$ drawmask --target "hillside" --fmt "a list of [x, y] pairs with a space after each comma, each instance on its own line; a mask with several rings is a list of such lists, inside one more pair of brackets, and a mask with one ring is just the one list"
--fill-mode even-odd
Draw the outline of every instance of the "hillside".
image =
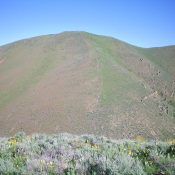
[[141, 135], [147, 138], [162, 139], [175, 137], [175, 93], [175, 46], [156, 48], [140, 48], [110, 37], [100, 36], [84, 32], [65, 32], [60, 34], [43, 36], [22, 40], [6, 45], [0, 47], [0, 136], [11, 135], [19, 131], [25, 131], [26, 133], [43, 132], [47, 133], [68, 132], [79, 134], [87, 133], [92, 134], [102, 135], [114, 138], [132, 138]]

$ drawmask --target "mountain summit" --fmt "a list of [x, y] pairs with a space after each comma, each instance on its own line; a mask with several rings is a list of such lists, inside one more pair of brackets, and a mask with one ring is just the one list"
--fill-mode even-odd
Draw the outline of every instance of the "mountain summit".
[[149, 138], [154, 138], [163, 139], [167, 137], [174, 137], [175, 129], [175, 57], [175, 46], [162, 47], [158, 48], [140, 48], [110, 37], [100, 36], [84, 32], [65, 32], [60, 34], [41, 36], [19, 41], [6, 45], [0, 47], [0, 135], [11, 135], [21, 130], [28, 133], [41, 132], [51, 133], [62, 132], [69, 132], [79, 134], [87, 133], [107, 136], [114, 138], [133, 138], [139, 135]]

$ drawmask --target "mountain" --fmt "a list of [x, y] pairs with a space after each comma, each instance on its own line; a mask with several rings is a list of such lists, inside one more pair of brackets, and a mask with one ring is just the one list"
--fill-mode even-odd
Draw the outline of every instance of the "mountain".
[[142, 48], [134, 46], [111, 37], [101, 36], [83, 32], [64, 32], [60, 34], [42, 36], [26, 39], [9, 44], [0, 47], [0, 135], [11, 135], [19, 131], [24, 131], [27, 133], [43, 132], [47, 133], [68, 132], [76, 134], [81, 134], [86, 133], [91, 134], [102, 135], [114, 138], [133, 138], [139, 135], [149, 138], [164, 139], [168, 137], [175, 137], [175, 68], [175, 46], [171, 46], [156, 48]]

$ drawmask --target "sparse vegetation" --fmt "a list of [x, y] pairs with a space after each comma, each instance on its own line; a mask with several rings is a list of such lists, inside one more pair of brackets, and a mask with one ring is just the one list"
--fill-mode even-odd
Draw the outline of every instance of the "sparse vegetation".
[[21, 174], [48, 174], [53, 175], [57, 174], [74, 175], [118, 175], [116, 174], [125, 175], [144, 175], [148, 174], [153, 175], [161, 174], [167, 175], [171, 175], [175, 174], [175, 143], [173, 139], [166, 142], [160, 142], [154, 141], [146, 142], [144, 138], [138, 136], [136, 141], [126, 140], [111, 140], [104, 137], [99, 137], [92, 135], [77, 136], [68, 134], [49, 135], [41, 134], [30, 135], [28, 136], [23, 133], [17, 133], [14, 137], [8, 138], [0, 138], [0, 174], [4, 175]]

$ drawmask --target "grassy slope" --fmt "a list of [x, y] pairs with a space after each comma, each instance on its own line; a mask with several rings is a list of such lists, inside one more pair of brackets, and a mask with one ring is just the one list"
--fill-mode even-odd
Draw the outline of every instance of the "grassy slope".
[[[154, 120], [155, 124], [152, 127], [150, 123], [149, 129], [159, 127], [156, 125], [162, 125], [162, 120], [160, 119], [161, 117], [156, 114], [156, 110], [157, 106], [161, 100], [159, 97], [155, 97], [155, 101], [152, 99], [148, 99], [143, 106], [140, 102], [141, 98], [145, 96], [149, 96], [152, 92], [157, 91], [162, 88], [161, 83], [166, 85], [170, 87], [173, 80], [172, 75], [168, 77], [169, 79], [167, 80], [165, 75], [170, 73], [164, 72], [163, 76], [155, 78], [155, 82], [150, 81], [151, 77], [155, 75], [158, 68], [157, 67], [154, 62], [150, 62], [150, 60], [145, 56], [150, 52], [145, 49], [143, 55], [142, 51], [140, 54], [140, 48], [135, 47], [121, 42], [111, 38], [95, 36], [90, 36], [93, 41], [95, 42], [94, 46], [97, 50], [100, 56], [98, 60], [98, 64], [100, 64], [100, 68], [99, 72], [102, 82], [102, 89], [101, 100], [102, 104], [111, 106], [113, 105], [118, 108], [120, 108], [119, 112], [117, 112], [117, 116], [121, 114], [120, 110], [122, 111], [126, 111], [125, 115], [129, 113], [132, 117], [131, 113], [136, 111], [132, 109], [137, 106], [136, 112], [138, 112], [140, 116], [143, 112], [145, 115], [136, 117], [137, 122], [138, 120], [144, 121], [144, 118], [148, 118], [150, 120]], [[174, 57], [172, 56], [174, 52], [171, 51], [170, 53], [171, 57], [167, 60], [172, 62], [168, 64], [174, 65]], [[172, 117], [172, 106], [169, 106], [169, 116]], [[167, 136], [172, 135], [164, 130], [162, 126], [162, 132]], [[143, 58], [144, 60], [142, 64], [140, 64], [140, 58]], [[164, 55], [168, 55], [168, 51]], [[162, 55], [162, 59], [166, 59]], [[135, 123], [136, 127], [139, 123]], [[126, 120], [131, 120], [130, 117]], [[133, 128], [133, 125], [129, 126]], [[142, 73], [140, 76], [140, 71]], [[154, 119], [151, 117], [154, 116]], [[161, 127], [158, 129], [161, 130]], [[155, 87], [154, 89], [151, 87]], [[169, 84], [167, 83], [172, 82]], [[118, 131], [121, 132], [121, 130]]]
[[143, 50], [144, 54], [146, 54], [149, 59], [159, 66], [164, 70], [169, 73], [170, 76], [174, 76], [175, 74], [174, 65], [175, 47], [173, 46], [166, 46], [168, 47], [160, 48], [153, 48], [145, 49]]
[[[164, 83], [170, 87], [173, 80], [174, 71], [173, 67], [174, 61], [174, 47], [169, 48], [149, 49], [141, 49], [111, 38], [84, 33], [73, 33], [69, 32], [58, 35], [52, 35], [34, 38], [18, 42], [2, 47], [0, 51], [0, 60], [4, 60], [0, 67], [0, 111], [2, 127], [1, 132], [8, 131], [12, 126], [17, 128], [8, 133], [14, 133], [22, 127], [26, 132], [37, 131], [55, 132], [55, 123], [58, 123], [60, 130], [79, 133], [90, 132], [107, 135], [117, 138], [126, 137], [133, 137], [136, 135], [144, 135], [147, 137], [163, 138], [168, 136], [172, 137], [174, 120], [171, 115], [163, 113], [160, 117], [158, 106], [161, 100], [161, 96], [149, 97], [154, 91], [164, 88]], [[157, 70], [161, 70], [162, 75], [158, 77], [156, 76]], [[141, 99], [148, 96], [147, 100], [141, 103]], [[166, 54], [169, 61], [164, 62]], [[38, 127], [33, 127], [34, 122]], [[47, 120], [47, 126], [43, 123]], [[86, 110], [88, 105], [91, 109]], [[40, 118], [42, 114], [45, 119]], [[35, 118], [31, 117], [34, 113]], [[22, 123], [18, 124], [19, 119]], [[169, 65], [170, 69], [166, 70]], [[159, 62], [157, 58], [161, 58]]]
[[174, 111], [173, 114], [170, 115], [175, 116], [175, 97], [174, 93], [175, 89], [175, 71], [174, 67], [175, 63], [175, 47], [173, 46], [168, 46], [166, 47], [160, 48], [156, 48], [140, 49], [139, 51], [145, 55], [157, 68], [158, 71], [161, 76], [162, 80], [159, 81], [157, 85], [157, 89], [159, 92], [167, 102], [169, 107], [170, 111]]
[[[121, 57], [116, 50], [114, 53], [114, 49], [120, 49], [117, 47], [118, 46], [114, 47], [114, 43], [112, 43], [110, 39], [97, 36], [90, 36], [91, 38], [94, 42], [94, 46], [99, 54], [98, 62], [99, 66], [99, 76], [100, 76], [103, 83], [102, 84], [102, 103], [108, 105], [106, 104], [111, 105], [115, 102], [117, 102], [122, 103], [120, 102], [127, 100], [125, 99], [126, 97], [129, 101], [130, 100], [128, 96], [127, 97], [127, 92], [129, 92], [133, 94], [137, 93], [144, 96], [146, 94], [146, 90], [137, 82], [139, 82], [139, 78], [132, 72], [128, 70], [126, 66], [122, 63]], [[127, 52], [127, 50], [124, 51]]]
[[[46, 50], [44, 53], [44, 48], [42, 48], [42, 44], [44, 45], [44, 43], [49, 44], [49, 40], [41, 37], [41, 39], [34, 39], [34, 41], [21, 41], [19, 44], [14, 43], [12, 46], [9, 46], [8, 51], [3, 54], [3, 55], [5, 62], [1, 68], [1, 75], [7, 75], [3, 77], [2, 78], [2, 82], [3, 86], [1, 86], [2, 90], [0, 94], [1, 101], [0, 102], [0, 108], [2, 108], [7, 104], [14, 100], [19, 96], [26, 92], [32, 85], [36, 84], [47, 71], [52, 68], [55, 62], [55, 58], [53, 59], [52, 53], [47, 54]], [[32, 44], [34, 42], [34, 47]]]

